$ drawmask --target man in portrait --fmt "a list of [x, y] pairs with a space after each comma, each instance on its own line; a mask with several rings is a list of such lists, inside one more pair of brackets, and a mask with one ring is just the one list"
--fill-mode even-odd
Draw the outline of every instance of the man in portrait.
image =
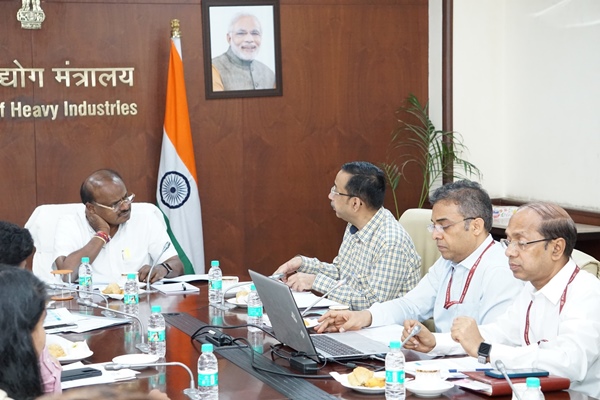
[[229, 47], [226, 52], [212, 59], [212, 69], [213, 91], [275, 89], [275, 73], [267, 66], [256, 59], [260, 49], [263, 32], [260, 22], [256, 16], [246, 13], [240, 13], [235, 15], [231, 21], [226, 37]]

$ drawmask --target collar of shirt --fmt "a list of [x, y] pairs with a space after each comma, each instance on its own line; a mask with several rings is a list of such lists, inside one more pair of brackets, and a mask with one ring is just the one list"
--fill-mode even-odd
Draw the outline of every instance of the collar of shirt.
[[492, 236], [488, 234], [488, 236], [477, 249], [461, 262], [457, 264], [452, 263], [451, 265], [456, 267], [461, 266], [469, 270], [472, 268], [477, 260], [482, 254], [493, 240]]
[[371, 219], [363, 228], [359, 230], [353, 225], [349, 223], [347, 228], [354, 237], [358, 240], [364, 242], [368, 242], [373, 235], [377, 230], [379, 226], [383, 223], [385, 217], [385, 213], [386, 209], [382, 207], [376, 213]]
[[[561, 297], [574, 271], [577, 266], [571, 258], [568, 263], [543, 287], [537, 291], [529, 281], [526, 289], [530, 291], [532, 300], [539, 296], [543, 296], [550, 302], [556, 306], [559, 302]], [[568, 297], [568, 291], [567, 293], [567, 299]]]

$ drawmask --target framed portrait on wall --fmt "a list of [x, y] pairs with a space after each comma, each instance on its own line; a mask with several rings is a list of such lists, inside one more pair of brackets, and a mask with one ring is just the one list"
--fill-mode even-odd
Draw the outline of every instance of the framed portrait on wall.
[[282, 78], [279, 13], [279, 0], [202, 0], [202, 21], [204, 61], [204, 73], [207, 99], [246, 97], [282, 96]]

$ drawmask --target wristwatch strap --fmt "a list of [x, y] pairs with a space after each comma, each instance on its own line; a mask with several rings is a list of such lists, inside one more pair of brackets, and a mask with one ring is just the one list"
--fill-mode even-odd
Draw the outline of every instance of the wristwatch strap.
[[172, 273], [172, 269], [168, 263], [164, 262], [159, 265], [163, 266], [167, 271], [167, 276], [171, 271]]

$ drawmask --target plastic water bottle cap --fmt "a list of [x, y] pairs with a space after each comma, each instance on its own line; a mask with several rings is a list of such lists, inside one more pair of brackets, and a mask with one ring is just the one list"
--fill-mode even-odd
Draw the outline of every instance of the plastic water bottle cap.
[[82, 257], [81, 260], [82, 263], [89, 263], [89, 258], [87, 257]]
[[536, 388], [540, 387], [540, 382], [539, 378], [535, 377], [529, 377], [527, 378], [526, 379], [526, 387], [531, 387]]
[[201, 349], [202, 352], [205, 353], [207, 352], [212, 353], [213, 351], [213, 345], [209, 343], [204, 343], [206, 344], [202, 344]]
[[251, 291], [256, 291], [256, 288], [254, 284], [251, 284], [251, 288], [250, 286]]
[[159, 305], [153, 305], [151, 308], [151, 312], [154, 313], [161, 313], [161, 306]]
[[211, 267], [219, 267], [219, 265], [220, 265], [218, 260], [212, 260], [211, 263]]
[[398, 341], [391, 341], [389, 347], [392, 349], [398, 349], [400, 348], [400, 344], [402, 344]]
[[135, 280], [136, 278], [136, 274], [132, 273], [130, 273], [127, 275], [127, 279], [130, 280]]

